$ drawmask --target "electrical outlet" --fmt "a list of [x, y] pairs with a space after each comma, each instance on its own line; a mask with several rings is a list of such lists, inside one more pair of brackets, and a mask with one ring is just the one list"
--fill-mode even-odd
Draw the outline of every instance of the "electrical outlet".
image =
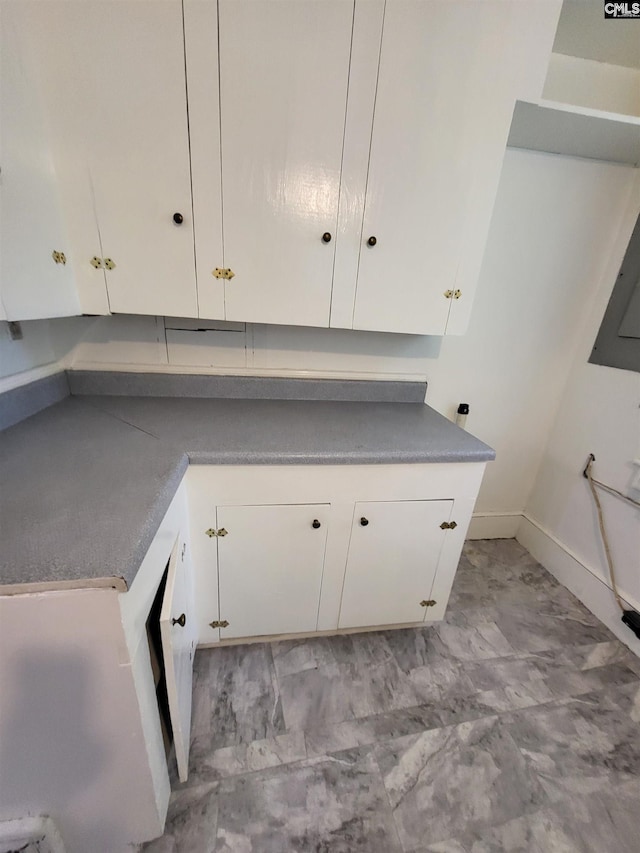
[[9, 336], [12, 341], [18, 341], [23, 339], [23, 333], [22, 328], [20, 322], [10, 321], [8, 324]]

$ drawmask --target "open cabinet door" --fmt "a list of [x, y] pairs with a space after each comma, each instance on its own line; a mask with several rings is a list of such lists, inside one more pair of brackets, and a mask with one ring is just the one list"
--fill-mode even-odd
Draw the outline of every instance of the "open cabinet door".
[[179, 535], [171, 554], [164, 597], [160, 617], [161, 634], [168, 699], [179, 777], [181, 783], [187, 780], [190, 737], [193, 659], [196, 642], [196, 622], [193, 604], [192, 585], [186, 541]]

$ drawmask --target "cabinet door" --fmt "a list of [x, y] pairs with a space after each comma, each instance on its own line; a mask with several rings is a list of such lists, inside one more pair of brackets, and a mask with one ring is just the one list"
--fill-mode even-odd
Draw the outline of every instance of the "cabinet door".
[[0, 282], [5, 319], [25, 320], [80, 314], [71, 250], [62, 213], [55, 172], [51, 167], [51, 153], [41, 95], [33, 78], [33, 53], [24, 24], [24, 8], [21, 4], [5, 2], [0, 7], [0, 124], [2, 159], [2, 190], [0, 196]]
[[345, 628], [410, 623], [424, 620], [426, 609], [420, 602], [429, 600], [446, 532], [439, 526], [450, 518], [453, 501], [398, 501], [394, 502], [359, 502], [355, 506], [338, 627]]
[[511, 80], [517, 63], [513, 46], [512, 8], [519, 3], [436, 0], [387, 0], [384, 19], [353, 324], [354, 328], [425, 334], [445, 334], [453, 300], [444, 293], [461, 287], [461, 300], [471, 300], [471, 283], [462, 287], [457, 274], [467, 266], [467, 253], [476, 251], [479, 231], [482, 251], [492, 209], [514, 102]]
[[[111, 312], [197, 316], [185, 78], [181, 0], [50, 0], [38, 3], [25, 0], [34, 10], [34, 38], [38, 46], [44, 88], [56, 139], [55, 157], [61, 161], [60, 171], [69, 182], [85, 182], [91, 187], [99, 229], [99, 244], [89, 239], [82, 245], [78, 262], [90, 269], [93, 256], [110, 259], [114, 266], [106, 273], [109, 305]], [[182, 215], [182, 225], [174, 223], [174, 212]]]
[[218, 40], [218, 13], [217, 0], [184, 0], [184, 19], [187, 83], [188, 91], [190, 143], [197, 286], [199, 317], [210, 319], [225, 319], [225, 280], [213, 276], [214, 269], [224, 267], [222, 231], [222, 207], [220, 133]]
[[180, 781], [187, 780], [191, 719], [193, 659], [197, 634], [197, 627], [193, 604], [192, 575], [186, 541], [182, 536], [178, 536], [170, 557], [165, 590], [160, 618], [160, 624], [168, 700]]
[[277, 0], [219, 0], [220, 78], [224, 244], [224, 266], [232, 269], [236, 276], [225, 284], [226, 320], [317, 326], [328, 326], [330, 306], [353, 11], [353, 4], [342, 0], [302, 0], [294, 3]]
[[[316, 631], [323, 568], [329, 506], [324, 504], [307, 505], [229, 506], [217, 507], [220, 620], [229, 623], [219, 631], [221, 639], [237, 637]], [[220, 529], [227, 532], [220, 536]]]

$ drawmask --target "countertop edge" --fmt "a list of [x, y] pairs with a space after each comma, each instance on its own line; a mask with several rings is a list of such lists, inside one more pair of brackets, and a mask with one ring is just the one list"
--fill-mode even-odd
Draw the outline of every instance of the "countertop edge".
[[157, 497], [147, 516], [147, 524], [143, 534], [138, 540], [137, 545], [132, 554], [128, 565], [122, 568], [122, 579], [126, 589], [130, 588], [156, 534], [186, 473], [189, 466], [189, 460], [187, 452], [181, 452], [172, 471], [163, 483], [161, 492]]
[[127, 592], [128, 586], [123, 577], [106, 577], [84, 578], [54, 581], [37, 581], [8, 584], [0, 586], [0, 595], [9, 597], [19, 595], [45, 593], [60, 591], [76, 591], [82, 589], [113, 589], [118, 592]]
[[250, 452], [246, 453], [232, 452], [186, 451], [190, 465], [287, 465], [307, 465], [320, 464], [351, 465], [426, 464], [438, 464], [455, 463], [464, 464], [493, 461], [496, 455], [492, 448], [488, 448], [464, 455], [458, 452], [434, 454], [414, 452], [385, 451], [377, 454], [352, 452], [346, 453], [326, 452], [328, 453], [283, 454], [279, 452]]

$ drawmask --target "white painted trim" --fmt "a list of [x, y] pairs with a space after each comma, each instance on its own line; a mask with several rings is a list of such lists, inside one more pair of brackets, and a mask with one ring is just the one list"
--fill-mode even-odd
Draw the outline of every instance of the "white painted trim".
[[[558, 581], [566, 587], [626, 645], [635, 653], [640, 655], [640, 641], [621, 621], [620, 611], [615, 601], [610, 585], [599, 570], [585, 564], [561, 542], [534, 519], [524, 514], [516, 538]], [[621, 597], [630, 607], [640, 611], [640, 602], [620, 590]]]
[[466, 538], [470, 540], [487, 539], [515, 538], [522, 520], [522, 513], [484, 512], [486, 513], [475, 513], [472, 518]]
[[[605, 577], [602, 571], [586, 564], [570, 549], [533, 517], [525, 512], [522, 516], [522, 525], [516, 537], [520, 542], [520, 535], [530, 535], [524, 531], [528, 531], [531, 526], [549, 539], [558, 548], [582, 569], [586, 570], [592, 575], [612, 593], [611, 585], [609, 579]], [[619, 590], [622, 599], [630, 606], [640, 611], [640, 602], [632, 596], [627, 594], [623, 590]], [[524, 542], [520, 543], [525, 547]]]
[[47, 364], [32, 368], [28, 370], [0, 378], [0, 393], [6, 392], [30, 383], [37, 380], [63, 371], [64, 369], [60, 361], [55, 361]]
[[418, 382], [425, 382], [427, 377], [423, 374], [355, 371], [305, 370], [251, 367], [243, 368], [235, 366], [231, 367], [199, 366], [160, 364], [131, 364], [83, 361], [74, 361], [72, 371], [101, 371], [135, 373], [151, 373], [238, 376], [255, 376], [288, 378], [343, 379]]

